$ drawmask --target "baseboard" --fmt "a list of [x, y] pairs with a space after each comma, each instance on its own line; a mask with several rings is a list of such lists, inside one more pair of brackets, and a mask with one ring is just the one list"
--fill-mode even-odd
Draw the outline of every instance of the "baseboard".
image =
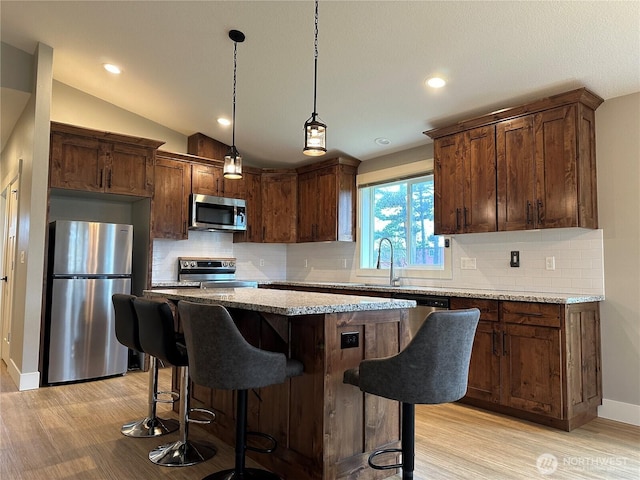
[[36, 371], [37, 372], [21, 373], [20, 371], [11, 359], [7, 367], [9, 375], [17, 386], [20, 391], [27, 390], [38, 389], [40, 382], [40, 372]]
[[598, 415], [600, 418], [604, 418], [629, 424], [637, 426], [640, 426], [640, 405], [630, 404], [607, 399], [603, 399], [602, 405], [598, 409]]

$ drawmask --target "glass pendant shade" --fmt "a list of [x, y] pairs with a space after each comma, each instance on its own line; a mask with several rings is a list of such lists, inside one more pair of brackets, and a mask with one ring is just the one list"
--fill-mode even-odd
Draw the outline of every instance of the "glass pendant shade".
[[229, 179], [242, 179], [242, 158], [235, 147], [233, 145], [224, 159], [223, 174], [224, 178]]
[[316, 119], [315, 113], [305, 124], [305, 143], [303, 151], [304, 154], [310, 156], [320, 156], [326, 154], [326, 125]]

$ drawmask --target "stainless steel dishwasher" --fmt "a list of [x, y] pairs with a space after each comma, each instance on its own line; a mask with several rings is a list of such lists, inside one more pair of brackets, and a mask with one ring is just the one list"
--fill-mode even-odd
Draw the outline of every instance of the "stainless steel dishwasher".
[[409, 326], [412, 337], [422, 324], [429, 313], [436, 310], [449, 310], [449, 298], [437, 296], [416, 294], [412, 294], [394, 293], [393, 297], [400, 299], [415, 300], [418, 305], [414, 308], [408, 309]]

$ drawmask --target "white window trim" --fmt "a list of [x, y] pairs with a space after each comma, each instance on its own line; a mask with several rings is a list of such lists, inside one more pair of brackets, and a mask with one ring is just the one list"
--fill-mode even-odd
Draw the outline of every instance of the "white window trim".
[[[433, 158], [401, 165], [391, 168], [382, 169], [357, 175], [356, 180], [357, 187], [373, 184], [389, 182], [398, 179], [426, 175], [433, 173]], [[449, 248], [444, 249], [445, 260], [444, 269], [419, 267], [395, 268], [395, 274], [400, 278], [402, 284], [402, 278], [431, 280], [438, 279], [452, 279], [452, 247], [453, 243], [449, 237], [444, 237], [449, 240]], [[356, 277], [385, 278], [389, 276], [389, 269], [360, 268], [362, 218], [360, 214], [362, 207], [361, 189], [358, 188], [357, 198], [358, 218], [357, 224], [356, 247], [357, 262]]]

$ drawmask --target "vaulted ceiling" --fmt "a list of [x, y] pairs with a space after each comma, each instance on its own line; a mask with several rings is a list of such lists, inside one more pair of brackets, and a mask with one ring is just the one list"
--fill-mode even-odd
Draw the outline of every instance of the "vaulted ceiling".
[[[423, 131], [465, 118], [584, 86], [606, 99], [640, 91], [640, 2], [534, 1], [320, 1], [317, 111], [328, 126], [327, 145], [331, 153], [344, 153], [365, 160], [430, 143]], [[243, 30], [247, 40], [238, 46], [236, 144], [248, 164], [259, 166], [287, 166], [310, 161], [302, 154], [303, 125], [313, 108], [314, 3], [310, 1], [1, 1], [1, 41], [32, 54], [38, 41], [54, 48], [54, 79], [186, 135], [199, 131], [230, 145], [232, 128], [217, 124], [218, 116], [232, 116], [233, 43], [228, 37], [229, 29]], [[425, 80], [435, 74], [445, 78], [448, 84], [439, 90], [425, 86]], [[119, 77], [107, 73], [101, 67], [106, 62], [117, 63], [124, 71]], [[2, 102], [3, 118], [9, 118], [9, 102]], [[388, 146], [375, 143], [378, 138], [388, 139]]]

